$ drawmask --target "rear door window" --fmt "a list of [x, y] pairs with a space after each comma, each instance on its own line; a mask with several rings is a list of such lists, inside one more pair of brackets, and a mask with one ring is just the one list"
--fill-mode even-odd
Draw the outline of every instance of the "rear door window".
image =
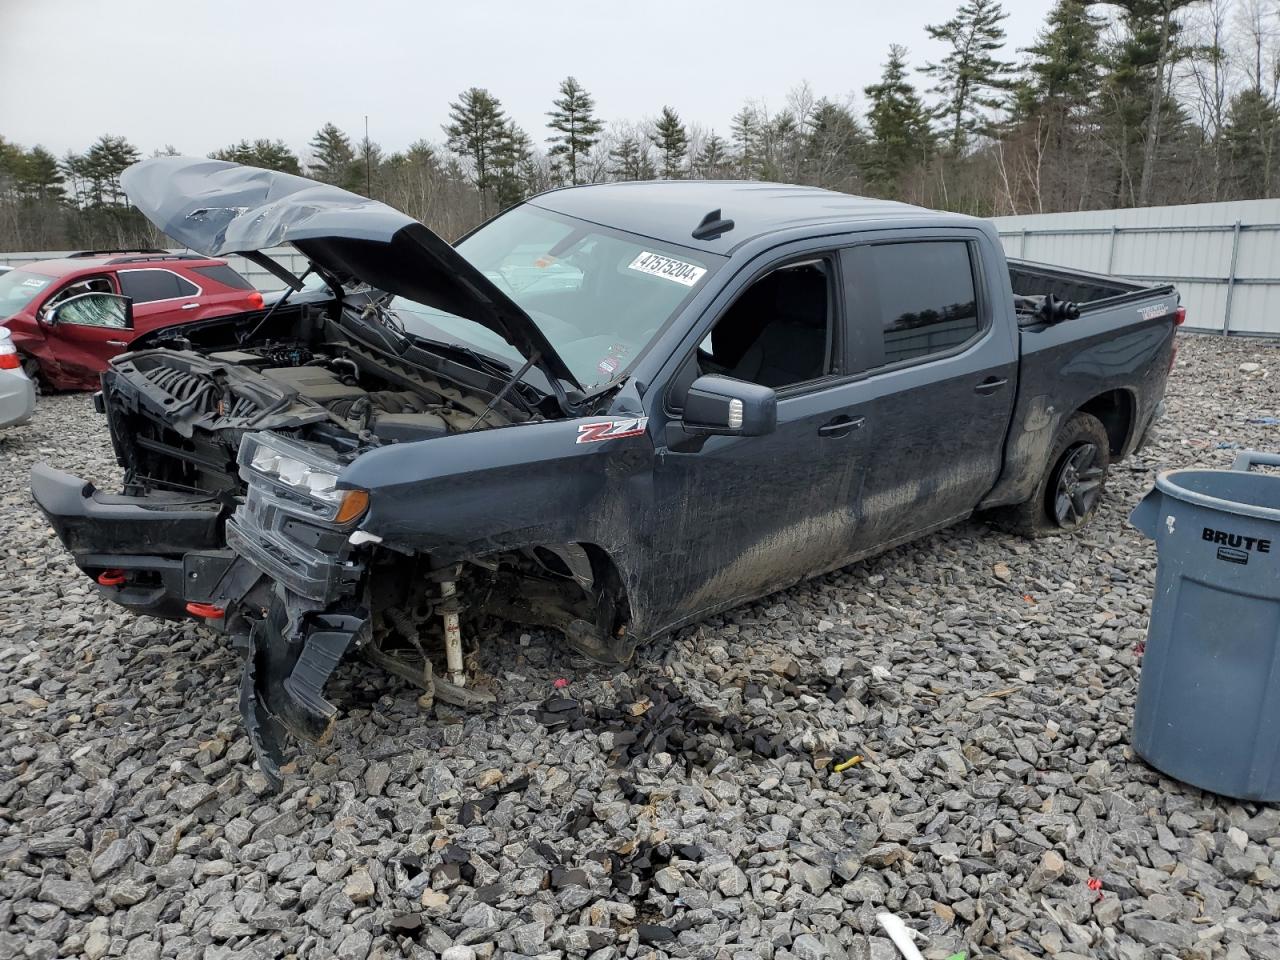
[[217, 265], [192, 268], [195, 273], [228, 287], [244, 290], [254, 290], [254, 286], [229, 265]]
[[883, 343], [882, 365], [914, 361], [949, 352], [976, 337], [982, 328], [970, 244], [962, 239], [875, 244], [866, 249], [868, 270], [876, 285], [875, 312]]
[[120, 271], [118, 275], [123, 294], [132, 298], [135, 303], [143, 303], [194, 296], [200, 292], [198, 287], [171, 271], [160, 269], [141, 269]]

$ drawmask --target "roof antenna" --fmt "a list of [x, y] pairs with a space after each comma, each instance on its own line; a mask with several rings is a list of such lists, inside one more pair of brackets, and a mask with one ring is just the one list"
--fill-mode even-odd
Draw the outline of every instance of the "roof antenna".
[[722, 218], [722, 212], [719, 207], [706, 214], [692, 233], [692, 238], [700, 240], [708, 240], [715, 239], [734, 228], [735, 224], [734, 220]]

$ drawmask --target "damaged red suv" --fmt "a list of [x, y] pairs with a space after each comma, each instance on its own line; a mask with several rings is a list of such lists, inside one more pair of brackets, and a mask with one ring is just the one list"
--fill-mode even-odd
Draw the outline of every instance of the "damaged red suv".
[[174, 254], [159, 250], [82, 251], [63, 259], [36, 261], [0, 275], [0, 325], [8, 327], [29, 377], [47, 388], [62, 390], [95, 389], [111, 357], [126, 351], [134, 338], [159, 327], [228, 315], [263, 307], [263, 296], [224, 260], [192, 254]]

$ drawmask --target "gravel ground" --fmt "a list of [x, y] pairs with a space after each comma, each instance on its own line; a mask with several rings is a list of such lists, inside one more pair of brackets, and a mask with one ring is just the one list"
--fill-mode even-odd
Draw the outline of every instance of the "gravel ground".
[[[888, 908], [919, 932], [925, 956], [1246, 958], [1280, 956], [1280, 809], [1234, 803], [1167, 780], [1134, 758], [1127, 741], [1156, 562], [1153, 550], [1124, 520], [1160, 467], [1230, 463], [1233, 445], [1280, 449], [1280, 427], [1247, 422], [1279, 411], [1280, 344], [1184, 336], [1162, 436], [1142, 457], [1115, 470], [1103, 514], [1081, 535], [1028, 543], [972, 522], [719, 617], [648, 648], [624, 675], [586, 667], [541, 636], [512, 631], [486, 642], [479, 656], [500, 697], [492, 715], [421, 714], [410, 689], [361, 664], [347, 665], [330, 689], [345, 710], [331, 746], [305, 751], [279, 797], [266, 793], [234, 707], [238, 663], [212, 633], [133, 617], [98, 599], [28, 502], [26, 471], [40, 459], [109, 483], [117, 477], [105, 429], [84, 395], [43, 398], [35, 422], [0, 436], [5, 533], [0, 561], [0, 957], [385, 957], [546, 957], [887, 958], [896, 955], [874, 918]], [[840, 774], [833, 768], [856, 753], [865, 759]]]

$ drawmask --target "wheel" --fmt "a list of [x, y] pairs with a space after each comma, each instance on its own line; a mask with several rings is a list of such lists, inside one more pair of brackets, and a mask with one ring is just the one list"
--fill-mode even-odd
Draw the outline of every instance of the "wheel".
[[1023, 536], [1036, 538], [1080, 529], [1091, 520], [1101, 503], [1110, 462], [1109, 437], [1102, 423], [1091, 414], [1077, 413], [1064, 424], [1048, 458], [1046, 468], [1032, 496], [1023, 503], [993, 511], [991, 519], [996, 526]]

